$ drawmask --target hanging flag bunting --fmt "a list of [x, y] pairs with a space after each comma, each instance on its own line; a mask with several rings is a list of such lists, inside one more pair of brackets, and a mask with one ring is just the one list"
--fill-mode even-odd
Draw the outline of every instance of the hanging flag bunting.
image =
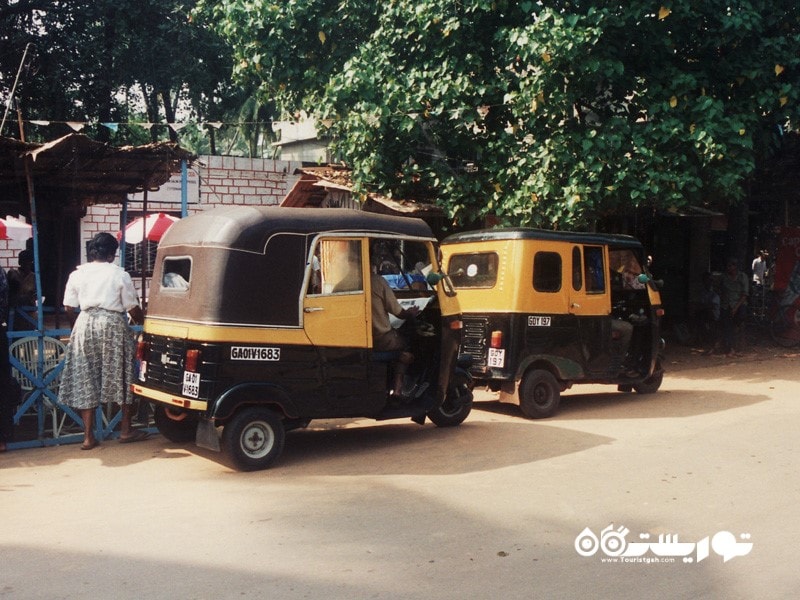
[[87, 124], [83, 122], [67, 121], [66, 124], [67, 125], [72, 129], [77, 132], [80, 132], [86, 125]]
[[169, 127], [174, 131], [177, 133], [178, 132], [187, 125], [188, 125], [188, 122], [184, 122], [182, 123], [168, 123]]
[[115, 133], [119, 130], [118, 129], [119, 124], [117, 123], [99, 123], [103, 126]]
[[220, 129], [223, 124], [222, 122], [208, 122], [207, 125], [212, 127], [216, 129]]
[[46, 126], [50, 125], [50, 121], [40, 120], [31, 120], [30, 123], [36, 125], [42, 126]]

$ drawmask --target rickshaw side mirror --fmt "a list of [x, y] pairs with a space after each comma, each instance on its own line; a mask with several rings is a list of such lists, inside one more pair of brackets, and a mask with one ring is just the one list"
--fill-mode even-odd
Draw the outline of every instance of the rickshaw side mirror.
[[657, 290], [661, 290], [664, 284], [663, 280], [657, 280], [653, 279], [645, 273], [641, 273], [637, 278], [638, 282], [642, 284], [649, 284], [653, 286]]
[[442, 289], [447, 297], [452, 297], [456, 296], [456, 291], [449, 277], [441, 271], [437, 273], [431, 272], [426, 277], [427, 282], [433, 289], [438, 283], [442, 282]]
[[439, 283], [444, 278], [444, 274], [431, 272], [426, 276], [427, 283], [432, 287]]

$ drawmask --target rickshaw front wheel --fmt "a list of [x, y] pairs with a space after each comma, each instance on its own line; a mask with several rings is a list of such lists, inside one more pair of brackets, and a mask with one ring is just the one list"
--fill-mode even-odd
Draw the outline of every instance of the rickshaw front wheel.
[[663, 381], [663, 371], [660, 370], [640, 383], [634, 384], [633, 387], [638, 394], [651, 394], [657, 392]]
[[273, 411], [265, 407], [252, 407], [241, 410], [224, 426], [222, 436], [222, 445], [224, 452], [237, 468], [243, 471], [250, 471], [268, 468], [282, 453], [285, 439], [285, 432], [281, 417]]
[[639, 394], [651, 394], [657, 392], [663, 382], [664, 372], [661, 357], [658, 356], [653, 373], [646, 379], [638, 383], [632, 384], [632, 388]]
[[447, 427], [459, 425], [467, 418], [471, 411], [473, 404], [472, 380], [468, 374], [456, 371], [453, 376], [448, 386], [447, 395], [442, 404], [427, 413], [428, 418], [439, 427]]
[[560, 398], [560, 387], [554, 376], [548, 371], [540, 369], [535, 369], [525, 373], [519, 389], [519, 401], [521, 410], [526, 417], [535, 419], [551, 417], [558, 409]]

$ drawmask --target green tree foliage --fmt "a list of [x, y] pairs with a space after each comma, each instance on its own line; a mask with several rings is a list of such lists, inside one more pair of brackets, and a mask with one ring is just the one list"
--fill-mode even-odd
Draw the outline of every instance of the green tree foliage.
[[[231, 87], [232, 60], [230, 51], [202, 20], [192, 20], [190, 12], [195, 2], [176, 0], [0, 0], [0, 91], [6, 100], [26, 43], [35, 44], [15, 95], [26, 120], [69, 121], [104, 123], [135, 121], [157, 123], [176, 122], [179, 109], [182, 119], [218, 121], [244, 103], [248, 93]], [[108, 128], [96, 125], [84, 131], [99, 138], [113, 137], [113, 143], [141, 143], [166, 137], [177, 138], [175, 132], [164, 125], [150, 130], [122, 127], [113, 135]], [[49, 139], [72, 131], [62, 124], [28, 132]], [[10, 135], [9, 124], [1, 134]]]
[[424, 187], [461, 222], [493, 213], [506, 223], [559, 227], [586, 227], [603, 216], [635, 206], [665, 207], [734, 202], [743, 197], [745, 180], [780, 141], [781, 132], [797, 126], [800, 61], [800, 6], [793, 0], [663, 0], [663, 4], [641, 1], [393, 0], [371, 3], [348, 0], [202, 0], [199, 6], [235, 50], [235, 75], [258, 86], [264, 98], [277, 102], [288, 116], [303, 108], [328, 123], [340, 155], [354, 170], [355, 181], [360, 188], [407, 196]]

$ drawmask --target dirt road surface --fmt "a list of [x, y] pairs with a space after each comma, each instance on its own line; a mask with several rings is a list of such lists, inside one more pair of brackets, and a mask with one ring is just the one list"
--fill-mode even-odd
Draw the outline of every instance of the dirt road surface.
[[0, 457], [0, 598], [28, 599], [147, 598], [203, 599], [284, 598], [338, 599], [589, 598], [794, 598], [800, 586], [796, 517], [800, 503], [799, 441], [800, 421], [800, 357], [771, 350], [735, 359], [684, 354], [671, 357], [662, 391], [652, 396], [619, 393], [607, 386], [576, 387], [565, 393], [560, 412], [552, 420], [530, 421], [484, 392], [468, 420], [460, 428], [444, 429], [409, 422], [325, 421], [288, 435], [285, 453], [275, 469], [253, 473], [232, 472], [209, 451], [171, 444], [159, 436], [128, 446], [109, 441], [90, 453], [73, 446], [12, 451]]

